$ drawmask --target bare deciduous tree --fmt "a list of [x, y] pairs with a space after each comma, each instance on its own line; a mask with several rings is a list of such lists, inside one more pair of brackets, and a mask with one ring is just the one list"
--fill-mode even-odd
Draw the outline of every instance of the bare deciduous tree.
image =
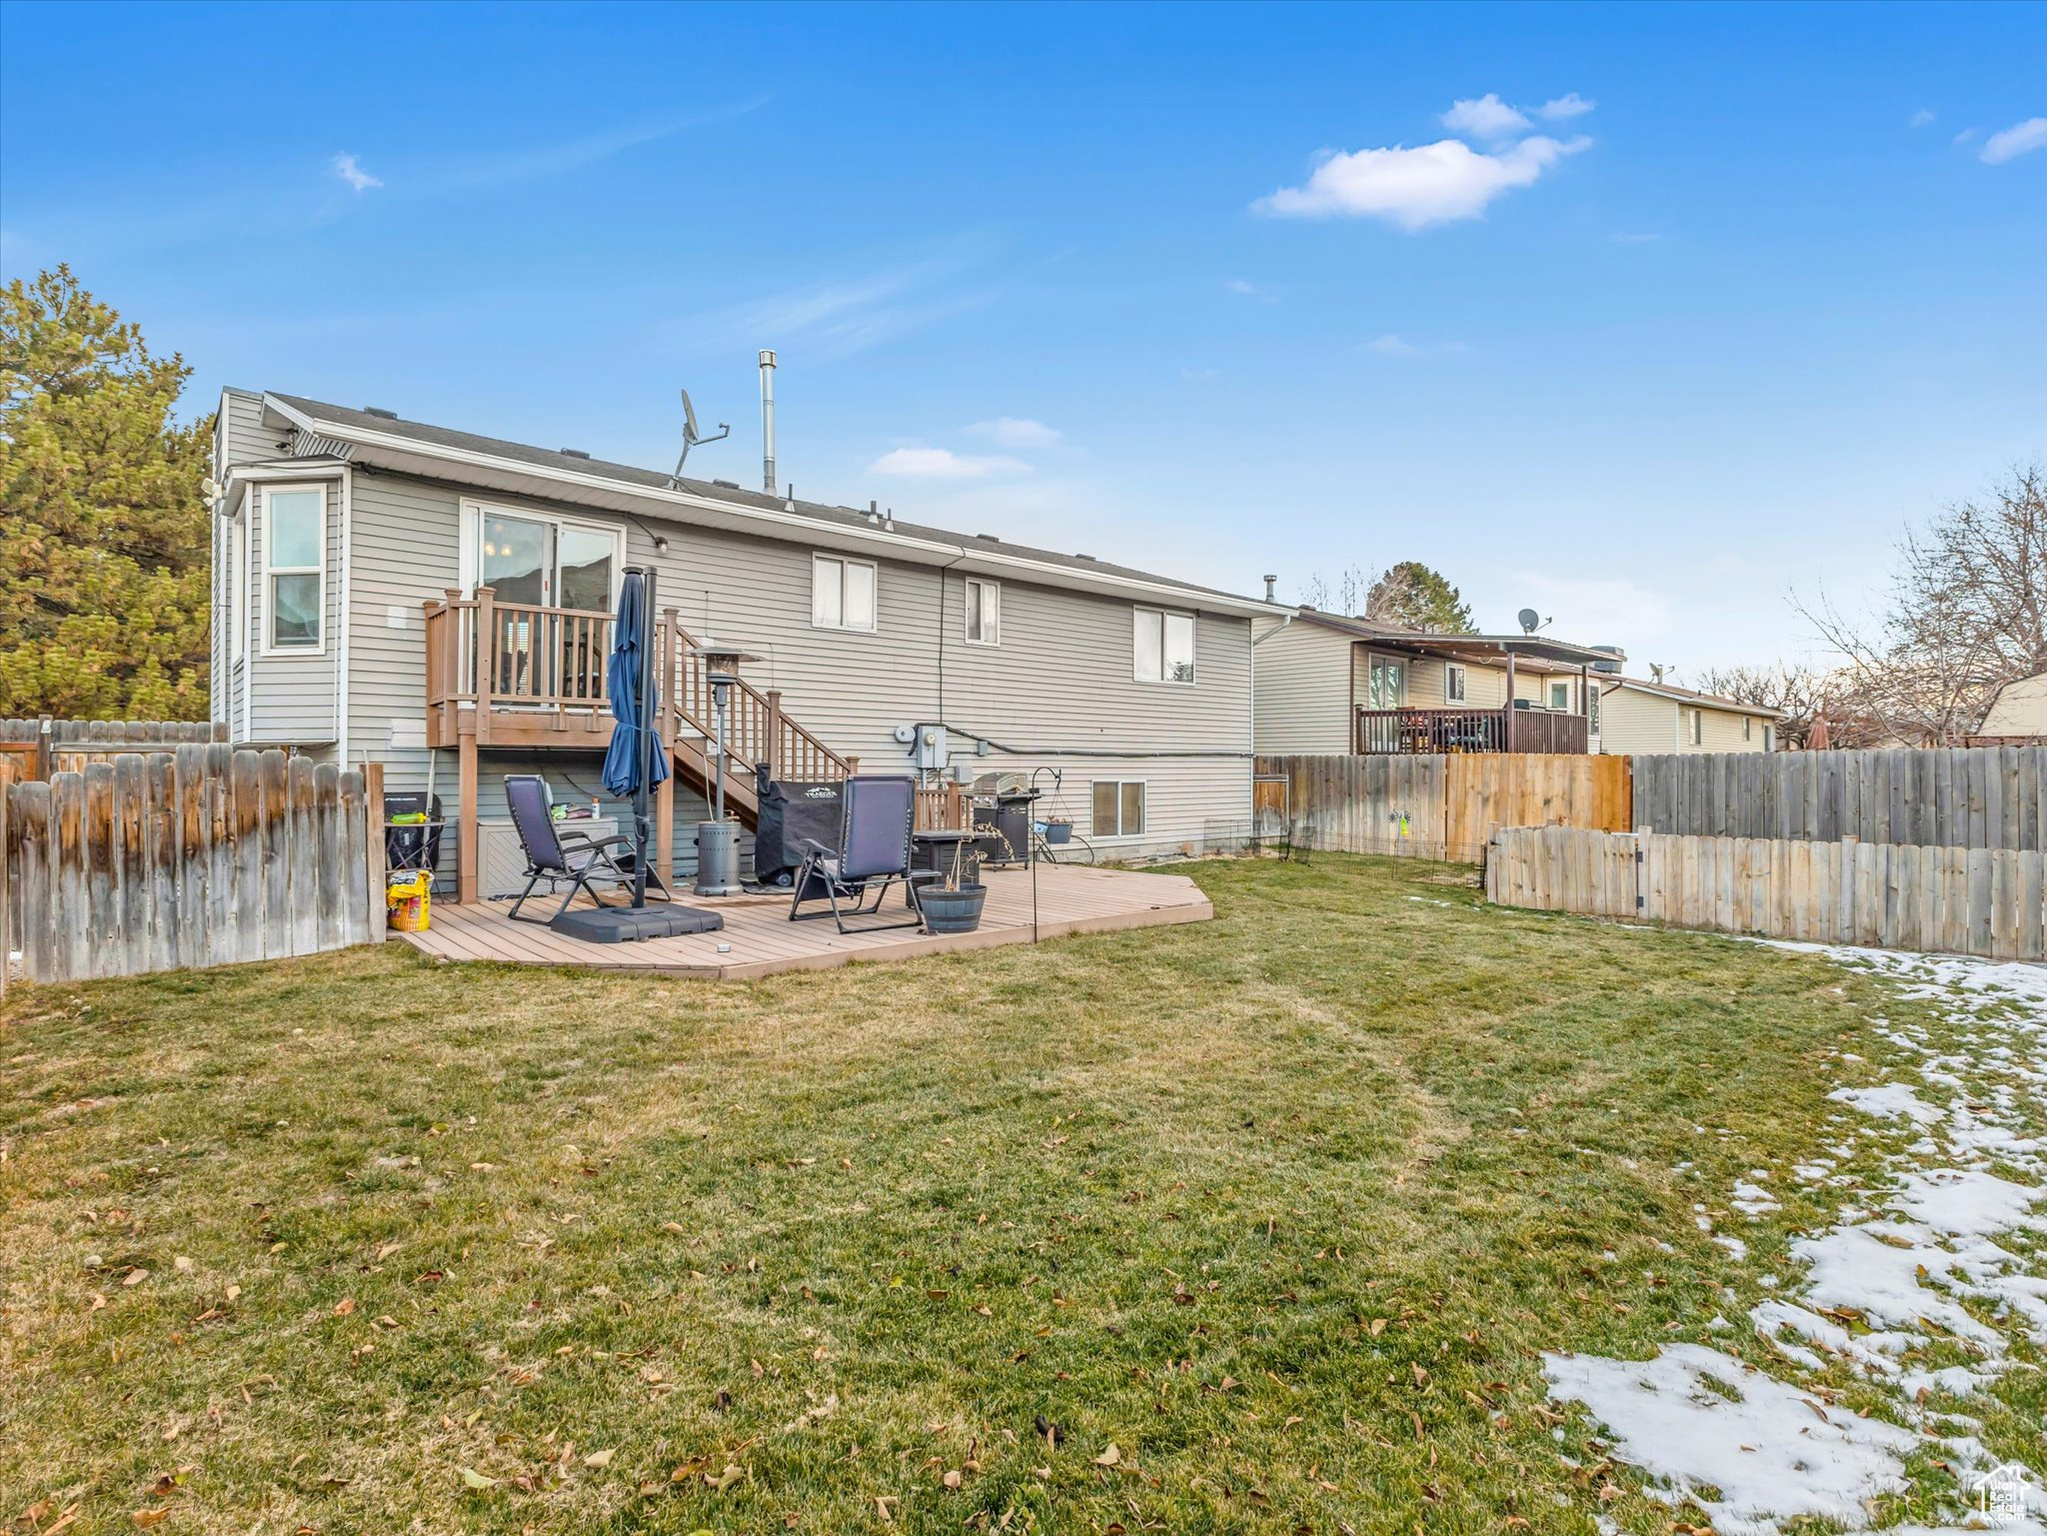
[[1952, 745], [1976, 730], [2001, 684], [2047, 670], [2047, 475], [2036, 465], [2016, 468], [1984, 498], [1953, 504], [1937, 515], [1923, 532], [1908, 530], [1901, 539], [1886, 608], [1872, 625], [1844, 616], [1823, 594], [1795, 606], [1846, 660], [1836, 680], [1844, 713], [1873, 722], [1888, 739], [1915, 744]]

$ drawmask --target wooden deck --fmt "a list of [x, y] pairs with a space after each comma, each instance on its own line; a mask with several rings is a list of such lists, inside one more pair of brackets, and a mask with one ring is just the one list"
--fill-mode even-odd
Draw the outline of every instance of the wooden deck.
[[[426, 933], [393, 935], [442, 960], [581, 967], [722, 980], [750, 979], [790, 970], [828, 968], [858, 961], [893, 960], [1027, 942], [1033, 939], [1032, 875], [1024, 869], [988, 872], [989, 895], [982, 923], [972, 935], [927, 936], [912, 928], [840, 935], [830, 920], [789, 923], [787, 896], [685, 897], [685, 904], [717, 911], [725, 917], [724, 930], [620, 945], [589, 944], [559, 935], [543, 925], [509, 920], [509, 902], [435, 905]], [[1206, 921], [1214, 915], [1210, 902], [1190, 878], [1178, 875], [1047, 865], [1037, 869], [1037, 936], [1041, 938]], [[883, 915], [900, 919], [904, 912], [901, 894], [890, 892]], [[526, 912], [549, 910], [536, 901]]]

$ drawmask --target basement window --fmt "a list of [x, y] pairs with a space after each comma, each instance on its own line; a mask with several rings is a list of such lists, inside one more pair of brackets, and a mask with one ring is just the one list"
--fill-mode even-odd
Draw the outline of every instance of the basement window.
[[1147, 826], [1147, 785], [1145, 781], [1097, 780], [1092, 783], [1092, 801], [1093, 817], [1091, 835], [1097, 838], [1133, 837], [1143, 835]]

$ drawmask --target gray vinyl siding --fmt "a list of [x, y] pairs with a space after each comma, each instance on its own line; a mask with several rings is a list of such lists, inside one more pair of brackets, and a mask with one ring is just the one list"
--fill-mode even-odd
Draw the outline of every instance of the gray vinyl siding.
[[[351, 594], [348, 734], [351, 758], [360, 761], [364, 752], [385, 764], [388, 790], [420, 793], [426, 788], [424, 602], [441, 599], [459, 580], [458, 494], [449, 488], [359, 471], [352, 476]], [[452, 805], [455, 782], [455, 753], [447, 749], [436, 767], [436, 790]]]
[[1263, 640], [1256, 646], [1256, 745], [1262, 753], [1348, 753], [1352, 748], [1351, 638], [1316, 625], [1294, 621]]
[[261, 420], [262, 400], [259, 394], [231, 388], [223, 391], [220, 407], [221, 423], [218, 435], [224, 461], [215, 466], [215, 478], [224, 480], [223, 470], [231, 466], [276, 459], [288, 450], [279, 445], [286, 434], [264, 426]]
[[[958, 728], [954, 752], [969, 774], [1059, 768], [1063, 781], [1054, 806], [1086, 831], [1093, 778], [1145, 779], [1150, 785], [1147, 834], [1106, 848], [1115, 856], [1141, 857], [1193, 848], [1225, 826], [1240, 832], [1250, 815], [1251, 663], [1249, 619], [1197, 612], [1194, 684], [1138, 683], [1133, 677], [1133, 607], [1129, 601], [1002, 579], [1000, 646], [969, 646], [964, 639], [964, 577], [928, 566], [882, 561], [878, 568], [876, 632], [817, 629], [812, 624], [810, 546], [664, 523], [667, 552], [654, 551], [650, 526], [596, 511], [494, 493], [468, 496], [453, 486], [361, 471], [355, 475], [349, 721], [350, 757], [382, 760], [391, 790], [423, 790], [426, 753], [413, 745], [424, 713], [424, 638], [419, 605], [459, 582], [459, 509], [464, 498], [625, 527], [628, 563], [653, 566], [660, 608], [676, 608], [685, 627], [759, 656], [744, 672], [757, 687], [782, 689], [784, 712], [839, 752], [858, 755], [864, 771], [908, 770], [906, 751], [890, 735], [896, 725], [940, 720]], [[677, 864], [689, 864], [700, 803], [678, 794]], [[454, 752], [442, 752], [435, 789], [453, 806]], [[485, 789], [500, 796], [504, 768], [485, 758]], [[1000, 744], [983, 759], [972, 756], [972, 735]], [[544, 773], [560, 755], [541, 754], [532, 765]]]

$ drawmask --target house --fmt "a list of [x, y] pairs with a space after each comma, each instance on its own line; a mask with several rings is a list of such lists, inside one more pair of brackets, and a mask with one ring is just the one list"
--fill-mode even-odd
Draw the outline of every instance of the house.
[[1600, 750], [1619, 753], [1700, 753], [1769, 752], [1777, 749], [1778, 712], [1770, 707], [1750, 704], [1661, 682], [1622, 677], [1602, 679], [1600, 712], [1603, 723]]
[[1602, 693], [1597, 679], [1625, 658], [1616, 648], [1576, 644], [1537, 634], [1471, 635], [1416, 631], [1305, 607], [1288, 611], [1283, 625], [1260, 633], [1256, 641], [1255, 739], [1260, 753], [1588, 752], [1600, 750]]
[[654, 574], [665, 704], [659, 724], [675, 766], [659, 816], [662, 856], [687, 872], [716, 754], [708, 657], [714, 649], [744, 656], [722, 729], [738, 763], [726, 780], [729, 803], [749, 825], [756, 805], [746, 765], [766, 761], [779, 779], [834, 780], [861, 768], [1037, 785], [1041, 813], [1069, 816], [1106, 857], [1142, 857], [1199, 848], [1213, 827], [1247, 825], [1252, 812], [1252, 624], [1273, 621], [1269, 604], [1077, 555], [1037, 549], [999, 533], [957, 534], [866, 511], [690, 479], [293, 396], [228, 389], [221, 398], [214, 452], [213, 710], [236, 744], [278, 745], [328, 761], [383, 763], [387, 791], [432, 792], [455, 804], [457, 889], [464, 900], [495, 893], [489, 860], [505, 840], [504, 774], [542, 772], [560, 798], [586, 799], [616, 817], [598, 782], [612, 723], [603, 695], [611, 611], [628, 565]]
[[1970, 745], [2027, 745], [2047, 742], [2047, 672], [2012, 680], [2001, 686], [1977, 734], [1970, 738]]

